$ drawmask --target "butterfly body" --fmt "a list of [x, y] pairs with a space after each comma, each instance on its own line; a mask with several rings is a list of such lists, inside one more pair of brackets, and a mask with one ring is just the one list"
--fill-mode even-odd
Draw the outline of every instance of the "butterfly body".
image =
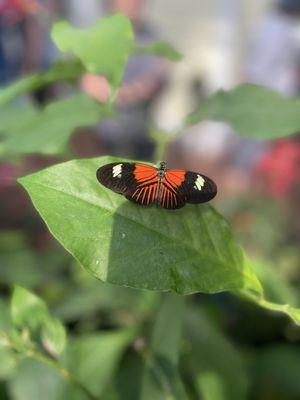
[[177, 169], [167, 169], [166, 162], [161, 162], [159, 168], [154, 167], [146, 164], [140, 163], [119, 162], [104, 165], [97, 170], [97, 179], [101, 184], [117, 193], [124, 195], [129, 200], [140, 205], [149, 206], [153, 204], [168, 209], [177, 209], [182, 207], [187, 203], [197, 204], [209, 201], [216, 195], [217, 191], [216, 185], [210, 178], [195, 172], [188, 171]]

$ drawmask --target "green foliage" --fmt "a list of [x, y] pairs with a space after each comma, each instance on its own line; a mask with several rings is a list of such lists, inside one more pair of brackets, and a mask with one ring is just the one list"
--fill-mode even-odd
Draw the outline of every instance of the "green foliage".
[[[29, 106], [26, 108], [26, 112], [21, 114], [18, 122], [10, 124], [7, 136], [2, 143], [2, 153], [5, 155], [28, 154], [36, 153], [47, 154], [57, 154], [65, 152], [67, 144], [69, 138], [76, 128], [92, 125], [109, 113], [108, 110], [87, 96], [79, 93], [68, 98], [50, 103], [43, 111], [38, 111]], [[72, 116], [67, 119], [66, 116]]]
[[112, 161], [108, 156], [96, 159], [80, 160], [60, 164], [19, 180], [30, 194], [34, 204], [46, 222], [52, 233], [83, 266], [96, 277], [103, 281], [142, 289], [169, 290], [184, 294], [196, 292], [213, 292], [246, 288], [260, 292], [261, 287], [244, 254], [235, 241], [225, 220], [210, 206], [188, 206], [181, 210], [170, 212], [154, 208], [141, 208], [128, 202], [121, 197], [99, 185], [95, 175], [98, 167]]
[[32, 75], [22, 78], [13, 84], [3, 89], [0, 89], [0, 106], [4, 106], [10, 102], [15, 98], [21, 95], [25, 94], [29, 92], [34, 91], [47, 85], [59, 81], [73, 81], [78, 79], [84, 70], [81, 64], [77, 61], [60, 61], [55, 64], [52, 68], [45, 72], [36, 73]]
[[209, 319], [206, 315], [194, 306], [189, 308], [185, 316], [185, 332], [188, 342], [187, 350], [185, 356], [188, 360], [189, 370], [185, 373], [193, 375], [196, 385], [195, 389], [199, 398], [206, 400], [243, 400], [247, 399], [248, 382], [246, 365], [239, 352]]
[[55, 24], [52, 31], [52, 38], [60, 50], [65, 51], [71, 50], [81, 61], [88, 72], [102, 74], [106, 76], [114, 90], [119, 86], [123, 73], [125, 67], [134, 42], [134, 36], [131, 24], [127, 18], [119, 13], [110, 17], [103, 18], [92, 28], [82, 30], [72, 27], [67, 21], [62, 21]]
[[150, 351], [146, 359], [145, 367], [142, 380], [141, 400], [162, 399], [173, 399], [184, 400], [188, 398], [186, 393], [178, 371], [178, 367], [180, 344], [182, 326], [183, 298], [174, 295], [166, 296], [159, 311], [156, 322], [154, 327]]
[[153, 54], [159, 56], [161, 56], [172, 61], [179, 61], [183, 58], [181, 54], [172, 46], [168, 43], [160, 41], [158, 42], [153, 42], [143, 47], [144, 46], [135, 46], [134, 51], [135, 53], [140, 54], [146, 53], [149, 54]]
[[232, 126], [237, 134], [251, 138], [262, 139], [274, 139], [290, 135], [300, 130], [300, 101], [286, 98], [272, 90], [261, 86], [250, 84], [243, 84], [228, 92], [221, 90], [214, 94], [201, 104], [199, 105], [199, 109], [187, 117], [187, 124], [194, 124], [202, 121], [208, 119], [227, 122]]
[[[116, 332], [88, 335], [72, 340], [68, 345], [67, 349], [61, 360], [62, 364], [75, 376], [77, 381], [87, 388], [98, 399], [102, 394], [105, 395], [105, 391], [112, 378], [115, 373], [121, 357], [126, 348], [134, 336], [134, 331], [125, 329]], [[63, 398], [75, 398], [74, 386], [67, 385], [63, 390]]]
[[52, 317], [49, 313], [46, 305], [40, 298], [23, 288], [19, 287], [15, 287], [11, 304], [11, 310], [12, 322], [15, 327], [19, 329], [29, 329], [29, 333], [35, 336], [37, 333], [40, 337], [40, 341], [48, 352], [53, 355], [59, 355], [63, 350], [66, 343], [66, 334], [64, 326], [60, 322], [60, 321]]
[[295, 348], [294, 346], [285, 344], [276, 344], [268, 347], [257, 356], [253, 362], [252, 367], [252, 373], [255, 380], [256, 384], [252, 389], [253, 394], [261, 393], [263, 397], [269, 399], [274, 398], [294, 400], [300, 398], [300, 383], [298, 377], [298, 373], [300, 366], [300, 353], [299, 348]]

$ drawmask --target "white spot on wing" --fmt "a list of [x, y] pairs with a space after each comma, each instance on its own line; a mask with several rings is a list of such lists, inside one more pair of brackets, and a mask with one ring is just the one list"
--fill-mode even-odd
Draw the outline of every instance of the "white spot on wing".
[[114, 166], [112, 170], [112, 173], [114, 178], [117, 177], [119, 176], [117, 175], [121, 175], [122, 169], [122, 165], [124, 164], [118, 164]]
[[204, 185], [205, 184], [205, 180], [204, 179], [201, 175], [197, 175], [197, 179], [196, 179], [194, 188], [200, 191]]

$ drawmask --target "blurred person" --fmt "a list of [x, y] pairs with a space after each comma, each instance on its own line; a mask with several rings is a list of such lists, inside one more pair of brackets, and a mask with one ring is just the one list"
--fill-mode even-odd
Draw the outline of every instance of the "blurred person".
[[264, 85], [279, 91], [284, 95], [293, 96], [299, 95], [300, 85], [300, 6], [299, 0], [280, 0], [264, 19], [254, 38], [246, 72], [247, 81]]
[[[168, 63], [164, 60], [151, 54], [143, 54], [141, 55], [133, 55], [130, 57], [124, 73], [122, 84], [118, 93], [116, 102], [116, 106], [118, 113], [116, 118], [102, 121], [99, 128], [99, 135], [106, 149], [110, 154], [145, 159], [151, 159], [154, 147], [154, 145], [148, 135], [148, 125], [151, 106], [165, 85], [168, 68]], [[140, 45], [144, 45], [157, 39], [153, 31], [147, 24], [142, 16], [144, 5], [144, 0], [110, 0], [105, 5], [106, 10], [110, 13], [122, 13], [128, 16], [132, 22], [135, 33], [136, 42]], [[98, 76], [90, 74], [86, 74], [81, 81], [81, 85], [84, 91], [102, 102], [107, 102], [110, 95], [110, 88], [107, 79], [103, 76]]]
[[[50, 31], [49, 27], [54, 11], [54, 4], [53, 0], [1, 0], [0, 5], [0, 84], [7, 84], [16, 79], [21, 75], [38, 71], [49, 68], [55, 56], [55, 49], [50, 37]], [[39, 103], [43, 103], [47, 88], [35, 93], [35, 98]]]

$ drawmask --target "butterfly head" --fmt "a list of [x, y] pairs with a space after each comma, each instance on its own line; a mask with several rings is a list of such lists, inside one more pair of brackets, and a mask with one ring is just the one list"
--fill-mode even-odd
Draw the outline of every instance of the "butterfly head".
[[167, 167], [166, 163], [167, 162], [164, 161], [160, 162], [159, 170], [164, 171], [166, 171]]

